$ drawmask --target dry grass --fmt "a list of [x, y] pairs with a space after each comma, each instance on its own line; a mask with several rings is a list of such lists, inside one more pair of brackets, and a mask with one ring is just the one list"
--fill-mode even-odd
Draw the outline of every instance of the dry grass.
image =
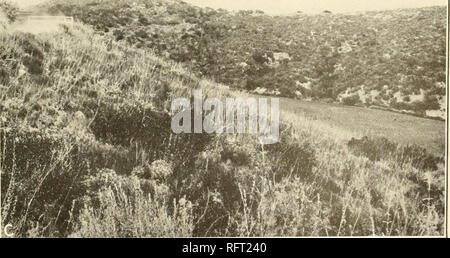
[[194, 225], [193, 226], [192, 204], [184, 199], [169, 201], [165, 195], [167, 192], [167, 186], [155, 184], [154, 186], [156, 190], [155, 197], [145, 193], [141, 188], [142, 181], [135, 177], [126, 178], [118, 176], [113, 172], [107, 171], [103, 171], [103, 177], [108, 177], [113, 182], [100, 182], [104, 185], [94, 200], [86, 202], [79, 216], [79, 226], [75, 231], [74, 236], [83, 237], [100, 237], [104, 238], [131, 237], [187, 237], [192, 236]]
[[[1, 53], [12, 53], [0, 61], [8, 75], [8, 83], [0, 86], [1, 156], [2, 224], [11, 223], [18, 236], [40, 237], [77, 235], [87, 237], [241, 236], [397, 236], [442, 235], [444, 219], [444, 168], [441, 164], [436, 171], [419, 170], [410, 163], [399, 164], [394, 158], [375, 161], [351, 153], [346, 144], [351, 137], [362, 136], [365, 132], [352, 133], [330, 123], [284, 111], [280, 144], [262, 147], [255, 135], [173, 135], [170, 130], [169, 104], [174, 97], [189, 96], [192, 88], [202, 88], [207, 96], [246, 96], [206, 80], [200, 80], [178, 65], [141, 50], [137, 50], [95, 34], [87, 27], [77, 24], [72, 29], [67, 27], [54, 34], [42, 34], [35, 38], [19, 33], [0, 35]], [[27, 58], [41, 59], [43, 65], [33, 73], [26, 64]]]
[[393, 141], [403, 144], [416, 144], [425, 147], [432, 153], [438, 156], [443, 156], [445, 149], [445, 122], [441, 121], [400, 114], [381, 110], [322, 103], [310, 102], [288, 99], [282, 99], [280, 103], [285, 115], [285, 120], [289, 121], [292, 119], [302, 119], [297, 117], [306, 117], [318, 124], [322, 123], [328, 132], [330, 127], [334, 127], [336, 132], [338, 130], [342, 131], [341, 135], [347, 141], [354, 137], [359, 138], [365, 135], [372, 135], [383, 136]]

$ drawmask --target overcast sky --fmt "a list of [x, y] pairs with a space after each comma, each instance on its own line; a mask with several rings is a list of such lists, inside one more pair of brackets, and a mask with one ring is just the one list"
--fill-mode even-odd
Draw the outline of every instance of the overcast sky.
[[35, 4], [46, 1], [44, 0], [9, 0], [10, 2], [14, 2], [18, 4], [21, 7], [27, 6]]
[[348, 12], [374, 10], [382, 10], [402, 8], [409, 8], [442, 5], [447, 5], [447, 0], [184, 0], [184, 1], [195, 5], [204, 7], [207, 6], [215, 8], [221, 8], [235, 10], [258, 9], [270, 14], [286, 14], [293, 13], [297, 11], [302, 11], [306, 13], [315, 13], [322, 12], [325, 10], [329, 10], [333, 12]]

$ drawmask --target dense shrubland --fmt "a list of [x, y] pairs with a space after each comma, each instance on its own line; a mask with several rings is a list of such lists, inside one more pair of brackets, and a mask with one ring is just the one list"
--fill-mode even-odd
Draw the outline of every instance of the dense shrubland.
[[189, 96], [191, 89], [202, 88], [206, 96], [243, 96], [218, 84], [197, 78], [179, 65], [121, 41], [117, 42], [113, 35], [100, 35], [85, 25], [75, 24], [73, 28], [62, 26], [59, 32], [37, 36], [18, 32], [0, 34], [0, 64], [2, 70], [0, 84], [0, 123], [1, 213], [2, 225], [12, 224], [17, 237], [70, 236], [99, 237], [236, 236], [242, 236], [429, 235], [442, 235], [444, 219], [444, 166], [441, 159], [436, 159], [417, 147], [400, 147], [393, 143], [383, 143], [394, 155], [378, 148], [379, 144], [370, 138], [354, 139], [348, 145], [326, 133], [287, 119], [282, 125], [280, 142], [274, 145], [261, 145], [256, 135], [208, 135], [204, 134], [174, 135], [170, 128], [170, 104], [173, 97]]
[[51, 13], [64, 13], [92, 26], [102, 34], [111, 34], [119, 41], [125, 41], [139, 48], [150, 49], [177, 62], [183, 62], [198, 75], [207, 76], [217, 81], [237, 88], [264, 94], [341, 102], [345, 104], [386, 107], [394, 110], [405, 111], [424, 116], [445, 117], [446, 7], [434, 7], [418, 9], [373, 12], [351, 15], [325, 13], [318, 15], [307, 15], [300, 13], [290, 16], [271, 16], [255, 11], [228, 12], [224, 10], [203, 9], [178, 1], [151, 0], [133, 1], [114, 0], [108, 1], [87, 0], [79, 3], [59, 1], [43, 8]]

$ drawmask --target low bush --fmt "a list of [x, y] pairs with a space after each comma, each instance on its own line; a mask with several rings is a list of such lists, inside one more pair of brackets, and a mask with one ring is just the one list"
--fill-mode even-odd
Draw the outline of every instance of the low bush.
[[[187, 200], [182, 198], [178, 200], [168, 198], [167, 190], [168, 188], [164, 183], [148, 182], [135, 176], [127, 177], [117, 175], [113, 170], [102, 170], [97, 175], [90, 178], [84, 182], [91, 191], [90, 196], [83, 199], [83, 207], [78, 218], [78, 227], [74, 229], [72, 236], [83, 237], [106, 237], [110, 238], [137, 237], [192, 237], [194, 218], [192, 214], [192, 204]], [[152, 194], [144, 190], [146, 184], [152, 184], [153, 188]]]
[[415, 168], [426, 171], [429, 170], [434, 171], [438, 169], [438, 165], [443, 163], [446, 161], [441, 157], [436, 157], [433, 155], [428, 153], [427, 150], [416, 145], [400, 146], [383, 137], [368, 137], [366, 136], [361, 139], [352, 138], [347, 145], [352, 152], [358, 155], [362, 155], [373, 161], [379, 161], [382, 159], [387, 159], [394, 158], [400, 165], [407, 164], [412, 164]]
[[353, 106], [361, 102], [360, 99], [359, 95], [353, 95], [351, 96], [350, 96], [342, 98], [342, 103], [345, 105]]

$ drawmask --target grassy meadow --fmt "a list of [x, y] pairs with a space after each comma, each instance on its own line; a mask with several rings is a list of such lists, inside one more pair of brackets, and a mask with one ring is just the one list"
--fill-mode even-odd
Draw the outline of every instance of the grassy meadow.
[[[257, 135], [173, 134], [170, 128], [171, 115], [169, 111], [172, 99], [190, 95], [191, 89], [202, 89], [207, 97], [247, 96], [214, 82], [196, 77], [181, 65], [158, 56], [147, 49], [139, 49], [105, 35], [100, 35], [87, 25], [77, 23], [72, 26], [62, 26], [55, 32], [36, 35], [20, 32], [4, 32], [0, 34], [0, 156], [1, 182], [1, 224], [12, 224], [15, 235], [19, 237], [114, 237], [291, 236], [438, 236], [444, 235], [445, 187], [445, 170], [442, 149], [443, 126], [441, 122], [365, 109], [349, 108], [351, 112], [336, 106], [283, 100], [280, 143], [261, 146]], [[380, 124], [388, 124], [394, 128], [381, 129]], [[410, 124], [410, 133], [404, 134]]]
[[406, 145], [411, 144], [422, 146], [432, 153], [438, 156], [444, 155], [445, 151], [445, 121], [436, 120], [407, 115], [394, 112], [376, 109], [370, 109], [362, 107], [346, 106], [338, 104], [305, 101], [283, 98], [280, 103], [282, 109], [286, 116], [302, 116], [318, 122], [316, 123], [324, 123], [324, 126], [330, 126], [343, 131], [348, 135], [343, 137], [345, 141], [353, 137], [360, 137], [367, 135], [386, 137], [390, 140]]

